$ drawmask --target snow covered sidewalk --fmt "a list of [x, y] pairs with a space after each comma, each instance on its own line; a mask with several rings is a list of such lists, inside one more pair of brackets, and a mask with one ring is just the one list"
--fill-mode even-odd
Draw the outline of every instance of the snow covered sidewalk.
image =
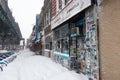
[[61, 65], [54, 62], [50, 59], [46, 57], [33, 55], [34, 53], [26, 49], [27, 50], [21, 51], [21, 54], [19, 55], [18, 56], [16, 60], [15, 60], [6, 67], [5, 67], [3, 72], [0, 72], [0, 80], [88, 80], [87, 77], [81, 74], [78, 74], [73, 71], [69, 71], [69, 70], [61, 66]]

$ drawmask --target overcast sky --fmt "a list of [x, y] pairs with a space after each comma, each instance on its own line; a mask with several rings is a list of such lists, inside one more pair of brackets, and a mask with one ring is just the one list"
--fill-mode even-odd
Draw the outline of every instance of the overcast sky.
[[8, 0], [9, 2], [9, 6], [12, 11], [13, 15], [15, 18], [15, 19], [18, 23], [22, 34], [23, 38], [29, 38], [30, 35], [32, 31], [33, 25], [34, 23], [35, 25], [35, 18], [36, 14], [39, 14], [43, 5], [43, 1], [45, 0]]

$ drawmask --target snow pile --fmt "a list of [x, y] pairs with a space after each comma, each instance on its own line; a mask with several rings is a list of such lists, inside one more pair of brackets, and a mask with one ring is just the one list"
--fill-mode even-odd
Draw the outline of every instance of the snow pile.
[[9, 51], [6, 50], [0, 50], [0, 53], [5, 53]]
[[69, 70], [61, 66], [61, 65], [54, 62], [50, 59], [42, 56], [38, 56], [32, 55], [35, 53], [33, 53], [28, 50], [23, 50], [25, 51], [21, 51], [20, 54], [15, 61], [11, 63], [6, 67], [5, 67], [3, 72], [0, 72], [0, 80], [88, 80], [87, 77], [81, 74], [78, 74], [73, 71], [69, 71]]

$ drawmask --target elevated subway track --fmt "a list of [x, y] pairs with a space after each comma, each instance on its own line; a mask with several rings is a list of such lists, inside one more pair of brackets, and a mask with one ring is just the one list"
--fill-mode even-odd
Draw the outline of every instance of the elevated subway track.
[[15, 22], [14, 17], [13, 18], [12, 13], [9, 8], [7, 2], [6, 4], [5, 0], [0, 0], [0, 49], [12, 49], [16, 47], [16, 45], [19, 45], [20, 43], [21, 38], [22, 40], [22, 36], [20, 31], [19, 26], [17, 22]]

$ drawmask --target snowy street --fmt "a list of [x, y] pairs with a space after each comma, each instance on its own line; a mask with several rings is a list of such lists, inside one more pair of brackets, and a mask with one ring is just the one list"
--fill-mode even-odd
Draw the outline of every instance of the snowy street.
[[0, 72], [0, 80], [88, 80], [87, 77], [81, 74], [78, 74], [73, 71], [70, 71], [64, 67], [63, 68], [60, 64], [56, 63], [50, 59], [46, 57], [37, 55], [32, 55], [35, 54], [27, 49], [24, 50], [19, 52], [20, 54], [14, 61], [7, 65], [9, 66], [5, 67], [4, 66], [4, 71], [2, 72]]

